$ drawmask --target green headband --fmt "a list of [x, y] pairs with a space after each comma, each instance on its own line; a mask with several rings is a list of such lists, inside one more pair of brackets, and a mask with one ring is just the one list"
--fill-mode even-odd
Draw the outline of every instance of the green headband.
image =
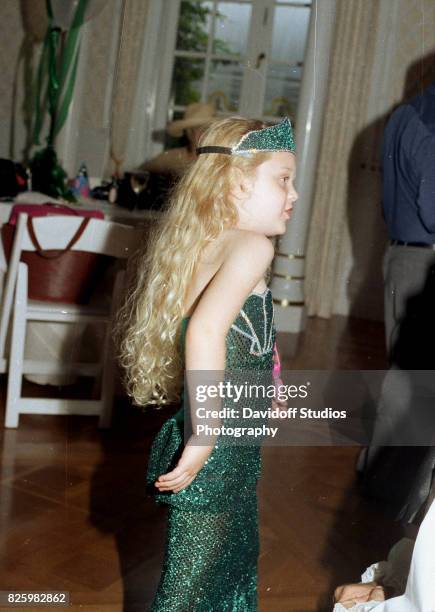
[[279, 123], [273, 126], [257, 130], [251, 131], [244, 135], [234, 147], [212, 146], [207, 146], [199, 147], [195, 150], [198, 155], [206, 153], [218, 153], [230, 155], [244, 155], [249, 156], [254, 153], [261, 152], [271, 152], [284, 151], [295, 152], [295, 145], [291, 123], [287, 116]]

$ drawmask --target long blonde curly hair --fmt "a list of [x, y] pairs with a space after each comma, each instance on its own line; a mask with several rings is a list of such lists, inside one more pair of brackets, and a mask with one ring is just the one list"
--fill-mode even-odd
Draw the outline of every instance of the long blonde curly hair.
[[[237, 211], [229, 196], [234, 169], [239, 168], [244, 174], [251, 175], [257, 166], [270, 157], [269, 153], [258, 153], [249, 158], [237, 155], [209, 154], [199, 155], [176, 186], [164, 214], [136, 260], [136, 274], [126, 299], [118, 314], [115, 330], [119, 361], [124, 370], [124, 382], [127, 392], [138, 406], [152, 404], [159, 406], [179, 400], [183, 369], [180, 341], [181, 323], [184, 313], [185, 297], [202, 251], [206, 244], [218, 237], [223, 230], [235, 226], [238, 219]], [[246, 132], [267, 127], [261, 121], [236, 117], [231, 117], [215, 121], [201, 136], [199, 146], [213, 145], [233, 147]]]

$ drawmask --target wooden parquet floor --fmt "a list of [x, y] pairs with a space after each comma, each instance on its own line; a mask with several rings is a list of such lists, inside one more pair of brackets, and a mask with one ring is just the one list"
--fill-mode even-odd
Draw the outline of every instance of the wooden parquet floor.
[[[0, 569], [0, 590], [64, 590], [70, 592], [72, 610], [95, 612], [146, 612], [156, 587], [162, 564], [166, 510], [144, 497], [144, 478], [150, 442], [170, 411], [145, 414], [119, 400], [112, 430], [100, 433], [95, 417], [23, 415], [18, 430], [1, 430], [0, 532], [1, 546]], [[391, 522], [374, 503], [361, 498], [356, 487], [354, 465], [359, 449], [352, 447], [268, 447], [263, 449], [263, 476], [259, 486], [261, 552], [259, 562], [259, 612], [305, 612], [331, 610], [331, 593], [337, 584], [357, 579], [368, 563], [384, 558], [390, 546], [398, 538], [398, 526]], [[385, 362], [382, 324], [335, 317], [330, 320], [310, 319], [295, 358], [285, 358], [284, 367], [299, 369], [383, 369]], [[4, 406], [5, 378], [2, 378], [0, 405]], [[286, 339], [284, 334], [280, 339], [284, 356]], [[22, 607], [26, 610], [50, 609]]]

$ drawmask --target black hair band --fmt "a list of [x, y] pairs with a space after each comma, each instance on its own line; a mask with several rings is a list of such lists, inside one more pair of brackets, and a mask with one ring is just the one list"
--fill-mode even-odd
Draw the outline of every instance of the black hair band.
[[230, 155], [232, 154], [232, 149], [228, 147], [216, 146], [202, 146], [204, 147], [200, 147], [196, 148], [196, 152], [198, 156], [199, 155], [205, 153], [218, 153]]

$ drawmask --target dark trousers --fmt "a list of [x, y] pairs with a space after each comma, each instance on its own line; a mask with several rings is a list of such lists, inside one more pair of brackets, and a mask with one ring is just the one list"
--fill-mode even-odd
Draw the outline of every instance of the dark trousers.
[[[411, 441], [407, 439], [408, 424], [413, 428], [418, 410], [418, 395], [412, 385], [412, 376], [407, 375], [407, 370], [435, 370], [435, 251], [419, 247], [395, 246], [390, 245], [385, 254], [383, 267], [385, 287], [385, 318], [386, 344], [390, 365], [390, 369], [385, 378], [377, 410], [377, 418], [372, 443], [365, 454], [365, 483], [367, 492], [377, 498], [382, 499], [390, 506], [395, 516], [407, 522], [414, 520], [429, 495], [435, 461], [435, 448], [418, 444], [418, 436]], [[385, 422], [394, 425], [385, 430]]]
[[[434, 363], [429, 354], [435, 351], [435, 329], [434, 325], [435, 317], [432, 308], [435, 301], [435, 250], [417, 247], [397, 246], [390, 245], [385, 254], [383, 263], [384, 285], [384, 306], [386, 345], [390, 363], [394, 363], [397, 358], [401, 368], [406, 362], [406, 369], [432, 369], [429, 364]], [[408, 351], [407, 355], [397, 355], [401, 351]], [[428, 355], [428, 364], [424, 363], [425, 355]]]

